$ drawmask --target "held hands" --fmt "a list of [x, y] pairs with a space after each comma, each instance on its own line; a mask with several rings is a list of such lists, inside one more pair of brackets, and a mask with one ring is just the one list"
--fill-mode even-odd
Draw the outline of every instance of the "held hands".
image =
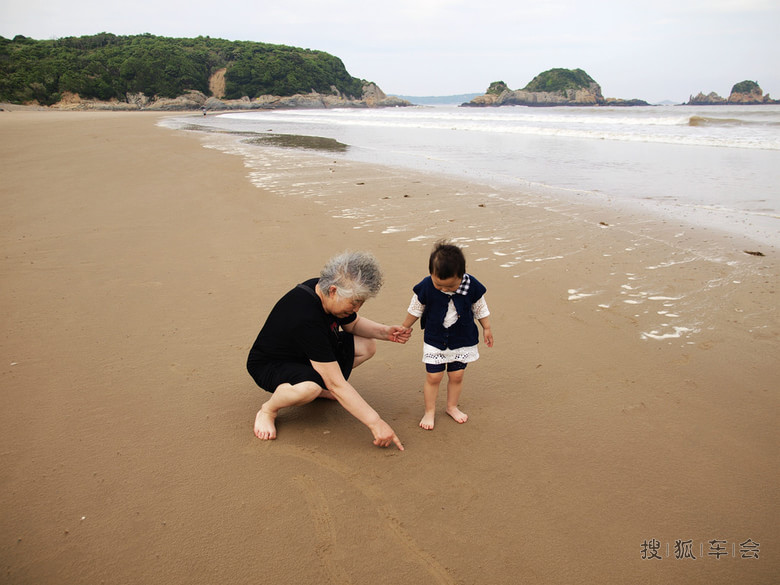
[[399, 326], [390, 326], [388, 333], [388, 340], [393, 342], [405, 344], [410, 338], [412, 333], [412, 329]]

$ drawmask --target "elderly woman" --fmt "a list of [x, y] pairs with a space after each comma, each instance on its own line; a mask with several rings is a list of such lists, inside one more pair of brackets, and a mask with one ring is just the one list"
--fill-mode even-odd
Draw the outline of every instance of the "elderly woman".
[[309, 403], [319, 397], [334, 399], [371, 430], [375, 445], [385, 447], [395, 444], [402, 451], [403, 446], [394, 431], [360, 395], [348, 381], [351, 370], [372, 357], [376, 350], [376, 339], [405, 343], [410, 338], [411, 329], [379, 324], [357, 314], [365, 301], [378, 293], [382, 283], [382, 275], [374, 256], [364, 252], [345, 252], [329, 260], [318, 278], [313, 278], [298, 285], [283, 296], [274, 306], [250, 351], [247, 364], [248, 371], [258, 385], [273, 394], [257, 413], [254, 426], [254, 435], [263, 440], [276, 439], [275, 419], [281, 408]]

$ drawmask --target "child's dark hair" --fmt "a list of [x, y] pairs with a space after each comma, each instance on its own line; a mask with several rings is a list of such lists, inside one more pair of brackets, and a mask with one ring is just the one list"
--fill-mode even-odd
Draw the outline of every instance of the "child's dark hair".
[[454, 277], [463, 277], [466, 270], [466, 262], [465, 257], [461, 249], [457, 246], [450, 244], [445, 241], [440, 241], [435, 244], [429, 259], [429, 273], [440, 279], [448, 279]]

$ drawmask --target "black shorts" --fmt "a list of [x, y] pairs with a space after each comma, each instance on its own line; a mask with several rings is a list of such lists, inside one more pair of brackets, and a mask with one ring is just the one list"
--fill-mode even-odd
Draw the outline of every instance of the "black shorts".
[[[326, 388], [324, 381], [312, 366], [309, 361], [303, 362], [288, 361], [284, 362], [248, 363], [246, 367], [258, 386], [267, 391], [273, 393], [280, 384], [287, 383], [294, 385], [301, 382], [309, 381], [314, 382], [324, 389]], [[340, 332], [337, 359], [344, 378], [348, 379], [353, 367], [355, 351], [353, 335], [345, 332]]]
[[459, 361], [454, 361], [443, 364], [425, 364], [426, 372], [431, 373], [435, 373], [444, 372], [446, 366], [446, 371], [449, 372], [457, 371], [466, 369], [467, 364]]

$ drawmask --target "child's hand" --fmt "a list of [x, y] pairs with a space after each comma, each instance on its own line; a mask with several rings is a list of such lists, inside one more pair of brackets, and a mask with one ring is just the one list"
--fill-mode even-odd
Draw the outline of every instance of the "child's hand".
[[488, 347], [492, 348], [493, 344], [493, 337], [492, 332], [490, 328], [484, 328], [483, 332], [484, 334], [484, 341], [487, 346]]
[[407, 328], [400, 326], [391, 326], [390, 329], [390, 340], [394, 342], [404, 344], [410, 339], [412, 332], [412, 328]]

